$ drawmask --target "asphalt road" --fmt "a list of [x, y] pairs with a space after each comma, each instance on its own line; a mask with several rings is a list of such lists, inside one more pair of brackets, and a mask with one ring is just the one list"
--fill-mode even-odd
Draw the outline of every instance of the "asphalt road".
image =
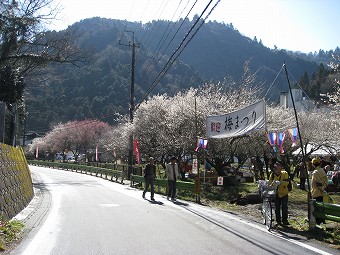
[[123, 185], [87, 175], [59, 170], [30, 166], [35, 188], [36, 196], [25, 212], [20, 215], [31, 230], [24, 239], [11, 254], [37, 255], [62, 254], [69, 255], [144, 254], [152, 255], [157, 254], [212, 254], [216, 255], [221, 254], [290, 254], [340, 254], [339, 252], [299, 238], [287, 236], [283, 233], [268, 232], [263, 225], [248, 221], [230, 213], [212, 209], [198, 204], [179, 201], [174, 204], [161, 195], [155, 195], [156, 203], [142, 199], [142, 191]]

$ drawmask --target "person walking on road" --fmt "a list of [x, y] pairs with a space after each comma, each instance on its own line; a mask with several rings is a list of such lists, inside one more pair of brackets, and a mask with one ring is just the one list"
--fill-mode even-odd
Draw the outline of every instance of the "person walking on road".
[[[282, 165], [278, 162], [274, 164], [274, 169], [273, 173], [271, 173], [269, 180], [269, 184], [270, 184], [274, 181], [279, 181], [280, 183], [278, 187], [277, 186], [277, 191], [275, 199], [275, 211], [276, 221], [278, 225], [282, 225], [280, 224], [283, 223], [283, 225], [289, 225], [288, 218], [288, 197], [289, 189], [288, 191], [289, 177], [287, 171], [282, 170]], [[281, 213], [281, 208], [282, 210], [282, 216]]]
[[154, 201], [154, 182], [156, 175], [156, 167], [154, 163], [154, 158], [152, 157], [149, 158], [149, 163], [145, 166], [144, 170], [145, 186], [142, 197], [145, 198], [145, 195], [149, 188], [149, 184], [151, 187], [151, 200]]
[[167, 164], [165, 170], [166, 176], [167, 174], [168, 184], [168, 190], [167, 199], [171, 198], [172, 201], [176, 201], [176, 181], [179, 176], [178, 165], [176, 162], [176, 157], [172, 157], [170, 163]]

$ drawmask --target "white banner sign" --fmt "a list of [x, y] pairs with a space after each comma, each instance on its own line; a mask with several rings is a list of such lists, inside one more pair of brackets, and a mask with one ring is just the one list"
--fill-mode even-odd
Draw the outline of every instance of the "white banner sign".
[[239, 136], [243, 135], [252, 131], [257, 130], [264, 128], [266, 119], [265, 106], [265, 102], [266, 101], [262, 100], [258, 102], [237, 111], [222, 115], [216, 116], [207, 116], [206, 123], [207, 133], [207, 137], [212, 138], [225, 138]]

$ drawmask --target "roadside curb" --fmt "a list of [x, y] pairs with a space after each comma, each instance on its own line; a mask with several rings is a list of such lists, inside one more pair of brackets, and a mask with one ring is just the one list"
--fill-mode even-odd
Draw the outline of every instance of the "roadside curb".
[[26, 234], [39, 225], [43, 221], [49, 210], [51, 205], [51, 195], [49, 191], [45, 189], [44, 185], [35, 174], [32, 174], [32, 178], [33, 184], [34, 195], [31, 201], [26, 208], [25, 208], [11, 220], [19, 220], [25, 224], [24, 231], [23, 229], [23, 234]]

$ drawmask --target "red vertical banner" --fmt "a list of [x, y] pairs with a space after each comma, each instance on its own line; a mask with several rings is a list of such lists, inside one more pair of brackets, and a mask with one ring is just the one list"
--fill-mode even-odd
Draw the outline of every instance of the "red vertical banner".
[[195, 174], [199, 173], [198, 172], [198, 162], [196, 157], [195, 159], [193, 159], [192, 169], [192, 173]]
[[98, 144], [96, 145], [95, 156], [95, 160], [98, 161]]
[[133, 146], [134, 154], [136, 158], [137, 163], [140, 164], [140, 157], [139, 144], [137, 140], [134, 140], [133, 142]]
[[37, 145], [36, 149], [36, 153], [35, 157], [38, 158], [38, 156], [39, 150]]

